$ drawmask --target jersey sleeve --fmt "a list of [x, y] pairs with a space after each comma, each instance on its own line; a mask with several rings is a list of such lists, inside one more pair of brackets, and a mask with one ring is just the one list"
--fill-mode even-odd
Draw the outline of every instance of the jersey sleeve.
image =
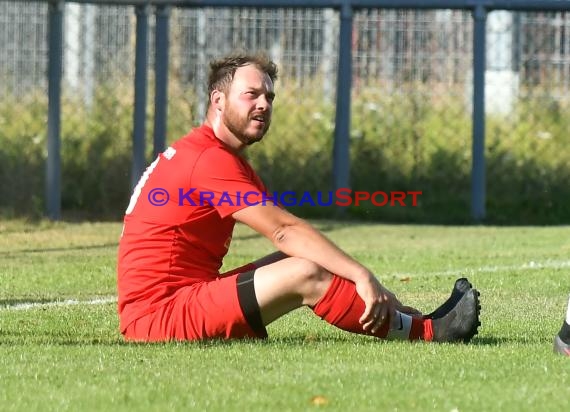
[[261, 203], [269, 204], [273, 201], [268, 197], [266, 188], [259, 178], [245, 160], [221, 148], [209, 148], [203, 152], [196, 163], [190, 179], [194, 191], [192, 195], [194, 200], [202, 205], [208, 204], [214, 207], [222, 218], [232, 214], [246, 207]]

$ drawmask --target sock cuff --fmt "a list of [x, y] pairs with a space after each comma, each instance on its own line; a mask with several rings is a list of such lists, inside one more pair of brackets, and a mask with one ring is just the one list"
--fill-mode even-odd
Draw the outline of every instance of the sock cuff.
[[394, 319], [390, 321], [390, 327], [388, 332], [385, 338], [392, 339], [409, 339], [411, 330], [413, 326], [413, 320], [411, 316], [406, 314], [400, 313], [399, 311], [395, 311], [395, 315]]

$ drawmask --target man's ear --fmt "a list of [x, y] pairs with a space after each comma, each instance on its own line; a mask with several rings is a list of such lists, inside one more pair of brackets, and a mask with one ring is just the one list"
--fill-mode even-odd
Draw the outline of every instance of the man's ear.
[[212, 106], [215, 110], [221, 111], [223, 109], [225, 102], [225, 94], [222, 92], [218, 90], [213, 90], [211, 93], [210, 97], [210, 101]]

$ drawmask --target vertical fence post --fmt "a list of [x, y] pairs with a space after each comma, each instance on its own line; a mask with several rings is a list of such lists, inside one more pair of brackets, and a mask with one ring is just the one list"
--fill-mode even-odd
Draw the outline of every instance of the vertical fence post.
[[134, 84], [135, 90], [133, 140], [133, 158], [131, 182], [131, 186], [134, 187], [145, 169], [145, 134], [147, 91], [148, 37], [148, 18], [150, 6], [148, 4], [136, 6], [136, 34], [135, 69], [135, 80]]
[[[349, 1], [343, 1], [340, 10], [340, 22], [339, 55], [336, 100], [336, 111], [334, 135], [333, 156], [333, 170], [334, 190], [350, 187], [350, 154], [349, 150], [350, 130], [350, 111], [352, 68], [352, 35], [353, 17], [352, 8]], [[342, 213], [341, 208], [338, 213]]]
[[169, 38], [169, 29], [170, 5], [157, 5], [156, 10], [155, 47], [155, 99], [154, 138], [153, 155], [155, 157], [165, 150], [167, 122], [168, 94]]
[[484, 6], [480, 4], [475, 7], [473, 12], [474, 24], [473, 49], [473, 93], [472, 158], [471, 189], [472, 189], [471, 209], [472, 217], [475, 222], [481, 222], [485, 217], [485, 125], [485, 80], [486, 58], [486, 24], [487, 12]]
[[49, 52], [48, 75], [48, 116], [47, 149], [48, 154], [46, 168], [46, 194], [47, 218], [54, 220], [59, 220], [61, 216], [61, 159], [60, 146], [61, 97], [62, 62], [63, 46], [63, 15], [64, 1], [50, 1], [49, 6], [49, 27], [48, 42]]

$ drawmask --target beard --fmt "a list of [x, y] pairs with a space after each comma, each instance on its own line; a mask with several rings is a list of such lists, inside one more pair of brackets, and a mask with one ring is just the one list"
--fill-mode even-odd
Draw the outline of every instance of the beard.
[[240, 114], [234, 111], [228, 106], [226, 109], [222, 118], [222, 122], [230, 132], [234, 135], [243, 143], [247, 145], [253, 144], [262, 140], [262, 139], [268, 130], [270, 125], [270, 121], [269, 117], [264, 116], [265, 122], [263, 129], [259, 129], [252, 133], [248, 133], [247, 130], [252, 119], [247, 116], [240, 116]]

